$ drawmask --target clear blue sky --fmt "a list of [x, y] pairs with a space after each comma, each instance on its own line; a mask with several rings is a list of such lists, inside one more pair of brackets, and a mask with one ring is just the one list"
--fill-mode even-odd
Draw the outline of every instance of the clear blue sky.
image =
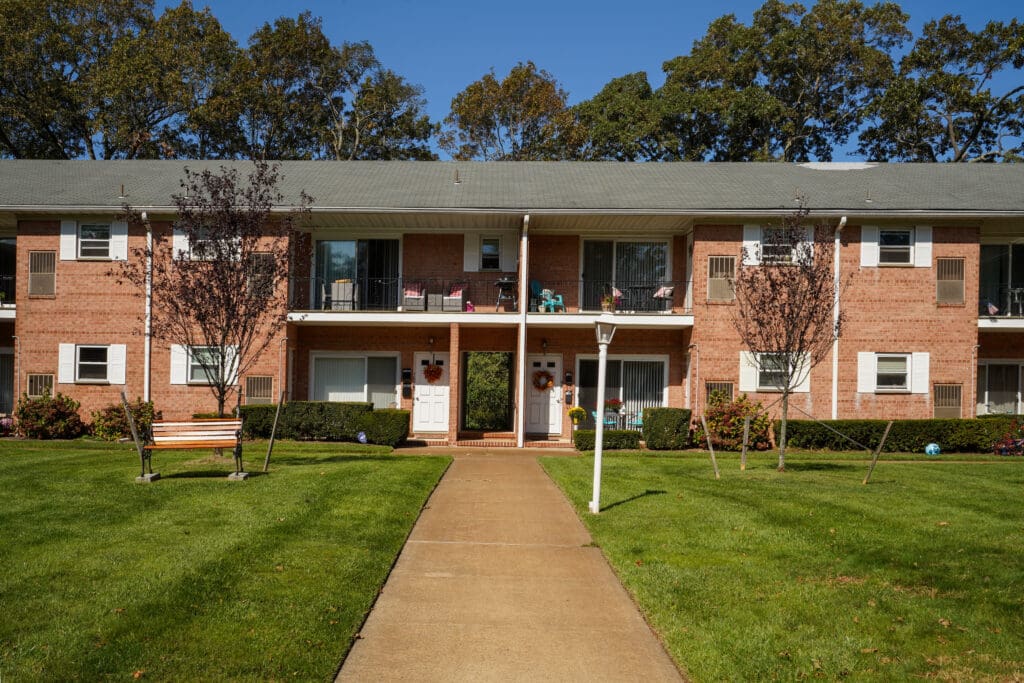
[[[492, 68], [501, 78], [518, 62], [530, 60], [553, 75], [569, 94], [570, 104], [591, 98], [611, 79], [631, 72], [646, 71], [653, 87], [662, 85], [662, 62], [688, 52], [694, 40], [703, 36], [711, 20], [730, 12], [747, 24], [762, 1], [736, 0], [728, 3], [698, 2], [691, 0], [636, 0], [629, 2], [602, 0], [521, 0], [501, 3], [484, 0], [312, 0], [285, 3], [278, 0], [192, 0], [198, 8], [207, 3], [229, 33], [243, 46], [258, 27], [283, 15], [294, 17], [305, 9], [322, 18], [325, 32], [334, 44], [368, 40], [383, 64], [408, 80], [424, 87], [430, 118], [439, 121], [448, 113], [452, 97]], [[1021, 0], [977, 0], [973, 2], [946, 0], [910, 0], [900, 3], [910, 17], [910, 26], [915, 35], [925, 21], [948, 14], [960, 14], [975, 31], [991, 20], [1008, 21], [1023, 14]], [[157, 11], [178, 1], [157, 0]]]

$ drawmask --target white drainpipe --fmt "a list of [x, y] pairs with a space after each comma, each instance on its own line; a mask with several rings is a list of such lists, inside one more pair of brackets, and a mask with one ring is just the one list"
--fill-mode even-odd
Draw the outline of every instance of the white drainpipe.
[[831, 418], [834, 420], [838, 419], [838, 404], [839, 340], [837, 334], [840, 316], [840, 266], [841, 232], [847, 221], [847, 216], [842, 216], [835, 230], [834, 237], [834, 301], [833, 320], [834, 324], [833, 331], [832, 368], [832, 403]]
[[518, 351], [517, 355], [518, 363], [517, 401], [516, 420], [517, 447], [523, 448], [525, 444], [525, 421], [526, 379], [526, 355], [527, 313], [529, 301], [528, 264], [528, 233], [530, 217], [527, 213], [523, 216], [520, 246], [519, 273], [519, 291], [518, 300], [520, 320], [518, 334]]
[[152, 325], [152, 270], [153, 264], [152, 260], [153, 240], [152, 228], [147, 214], [144, 210], [141, 214], [141, 218], [146, 230], [147, 245], [146, 252], [145, 303], [144, 330], [144, 360], [143, 367], [144, 373], [143, 400], [147, 402], [151, 400], [151, 359], [152, 337], [151, 329]]

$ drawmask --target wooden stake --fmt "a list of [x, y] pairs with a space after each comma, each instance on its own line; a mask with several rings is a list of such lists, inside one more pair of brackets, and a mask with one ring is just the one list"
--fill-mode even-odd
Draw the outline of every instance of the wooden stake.
[[744, 426], [743, 441], [741, 455], [741, 471], [745, 471], [750, 426], [751, 416], [747, 415], [744, 421]]
[[713, 464], [716, 480], [720, 478], [719, 470], [717, 462], [706, 421], [705, 417], [702, 413], [701, 420], [710, 454], [710, 457]]
[[886, 440], [894, 421], [889, 421], [884, 432], [879, 444], [874, 452], [870, 467], [862, 483], [865, 485], [869, 482], [877, 462], [877, 460]]
[[264, 463], [263, 470], [264, 473], [268, 472], [269, 463], [275, 439], [277, 426], [286, 391], [282, 390], [275, 414], [275, 419], [272, 426], [272, 431]]

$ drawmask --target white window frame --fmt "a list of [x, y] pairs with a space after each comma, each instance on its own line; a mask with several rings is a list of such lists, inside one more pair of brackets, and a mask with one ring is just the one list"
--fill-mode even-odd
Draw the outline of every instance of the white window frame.
[[[930, 366], [930, 353], [924, 352], [884, 351], [886, 352], [860, 351], [857, 355], [857, 393], [884, 394], [931, 394], [931, 388], [929, 380]], [[907, 360], [907, 388], [900, 388], [878, 387], [878, 375], [877, 363], [879, 358], [905, 356]]]
[[482, 247], [484, 239], [499, 239], [499, 266], [498, 270], [490, 269], [483, 272], [494, 273], [512, 273], [518, 271], [519, 245], [517, 233], [513, 232], [501, 232], [473, 233], [463, 233], [463, 248], [464, 252], [463, 265], [464, 272], [482, 272]]
[[[878, 267], [905, 267], [914, 265], [915, 227], [901, 227], [897, 228], [881, 227], [878, 232]], [[907, 234], [907, 245], [883, 245], [883, 238], [887, 234], [899, 234]], [[906, 260], [884, 260], [885, 253], [895, 254], [896, 253], [903, 254], [905, 249]]]
[[[212, 384], [215, 378], [210, 376], [210, 369], [204, 366], [197, 358], [200, 352], [212, 354], [210, 358], [210, 365], [220, 365], [222, 352], [219, 346], [189, 346], [188, 351], [187, 384], [194, 384], [207, 385]], [[197, 369], [203, 376], [199, 378], [195, 377]]]
[[[784, 388], [761, 384], [761, 364], [758, 359], [764, 353], [755, 353], [748, 351], [739, 351], [739, 373], [738, 392], [743, 393], [781, 393]], [[791, 389], [791, 393], [810, 393], [810, 367], [808, 355], [804, 354], [801, 359], [797, 361], [795, 372], [796, 385]], [[767, 354], [771, 355], [782, 355], [780, 354]]]
[[771, 258], [767, 259], [764, 254], [764, 248], [767, 241], [765, 237], [767, 231], [781, 231], [787, 229], [783, 226], [773, 226], [749, 224], [743, 226], [743, 242], [742, 265], [750, 266], [765, 265], [790, 265], [801, 255], [797, 252], [802, 248], [806, 248], [810, 250], [809, 254], [813, 255], [814, 235], [814, 227], [806, 227], [804, 240], [792, 247], [788, 259]]
[[396, 370], [395, 381], [395, 406], [401, 406], [400, 388], [401, 354], [393, 352], [347, 352], [313, 351], [309, 354], [308, 400], [312, 401], [317, 400], [314, 395], [315, 389], [315, 376], [316, 360], [321, 359], [332, 359], [357, 358], [363, 360], [363, 400], [369, 402], [369, 389], [368, 378], [369, 358], [394, 358]]
[[[881, 267], [886, 268], [915, 267], [928, 268], [932, 267], [932, 246], [933, 230], [931, 226], [922, 225], [912, 226], [888, 226], [866, 225], [861, 227], [861, 250], [860, 267]], [[911, 238], [909, 262], [881, 263], [880, 252], [880, 233], [884, 231], [888, 232], [901, 231], [910, 231]]]
[[[94, 222], [88, 223], [82, 222], [77, 225], [77, 257], [81, 260], [110, 260], [112, 244], [112, 227], [110, 223]], [[83, 236], [83, 232], [87, 229], [102, 229], [106, 228], [106, 238], [92, 237], [87, 237]], [[97, 250], [105, 247], [103, 254], [98, 253], [90, 254], [82, 253], [87, 249], [92, 249]]]
[[[82, 260], [91, 261], [127, 260], [128, 250], [128, 225], [126, 221], [109, 220], [96, 220], [80, 221], [72, 219], [62, 219], [60, 223], [59, 260], [66, 261]], [[108, 226], [109, 232], [107, 256], [91, 255], [83, 256], [81, 252], [82, 243], [81, 234], [81, 229], [88, 226]], [[100, 242], [104, 240], [94, 239], [88, 239], [84, 241]]]
[[[58, 348], [58, 374], [56, 380], [58, 384], [100, 384], [125, 385], [126, 351], [126, 344], [97, 344], [93, 343], [85, 344], [59, 343]], [[106, 359], [102, 364], [104, 368], [104, 378], [81, 377], [81, 349], [103, 348], [106, 352]], [[89, 364], [101, 365], [97, 361]]]
[[[911, 372], [912, 370], [912, 359], [910, 353], [878, 353], [875, 358], [876, 364], [875, 379], [876, 393], [910, 393], [912, 382]], [[881, 375], [879, 368], [879, 363], [886, 360], [894, 361], [899, 360], [903, 362], [904, 368], [902, 373], [885, 373], [885, 374], [894, 376], [902, 374], [903, 378], [903, 385], [881, 384], [879, 380]]]
[[[208, 345], [196, 345], [192, 347], [181, 345], [171, 344], [170, 349], [170, 385], [187, 385], [208, 386], [212, 383], [209, 377], [197, 380], [192, 378], [193, 358], [193, 349], [216, 349], [220, 347]], [[228, 358], [228, 370], [227, 385], [235, 385], [238, 378], [238, 367], [237, 346], [228, 346], [224, 348]]]
[[[479, 241], [480, 249], [479, 260], [479, 270], [482, 272], [502, 272], [502, 240], [500, 235], [481, 235]], [[489, 267], [485, 266], [485, 255], [484, 250], [488, 243], [496, 244], [497, 252], [494, 256], [496, 258], [497, 264], [493, 267]]]

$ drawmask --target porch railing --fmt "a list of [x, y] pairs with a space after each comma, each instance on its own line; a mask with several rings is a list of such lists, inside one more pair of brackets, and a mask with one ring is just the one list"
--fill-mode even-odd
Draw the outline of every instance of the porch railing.
[[0, 305], [13, 304], [15, 303], [15, 276], [11, 275], [0, 275]]
[[611, 281], [586, 279], [578, 280], [547, 280], [537, 279], [531, 280], [529, 310], [549, 312], [568, 312], [598, 312], [607, 309], [627, 313], [681, 313], [686, 311], [686, 289], [684, 281], [622, 280]]
[[307, 278], [291, 278], [289, 290], [289, 307], [293, 310], [356, 311], [422, 311], [455, 312], [471, 310], [475, 286], [471, 281], [447, 278], [378, 278], [372, 277], [330, 280]]
[[995, 287], [982, 285], [979, 292], [979, 309], [978, 313], [980, 317], [1003, 316], [1024, 317], [1024, 286], [1003, 286]]

